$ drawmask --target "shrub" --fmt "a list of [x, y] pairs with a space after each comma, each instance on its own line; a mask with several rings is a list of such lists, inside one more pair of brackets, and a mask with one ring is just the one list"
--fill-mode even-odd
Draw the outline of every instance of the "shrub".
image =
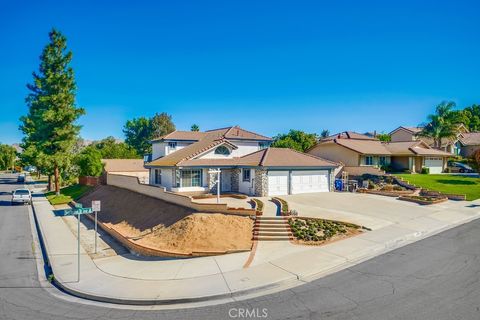
[[274, 199], [281, 203], [281, 210], [282, 210], [281, 214], [285, 216], [289, 215], [289, 209], [287, 201], [284, 200], [280, 198], [276, 197], [272, 198]]
[[426, 167], [423, 167], [421, 171], [421, 174], [429, 174], [430, 172], [430, 168]]
[[264, 205], [263, 201], [253, 198], [255, 199], [252, 199], [256, 205], [256, 210], [260, 212], [261, 213], [263, 213]]

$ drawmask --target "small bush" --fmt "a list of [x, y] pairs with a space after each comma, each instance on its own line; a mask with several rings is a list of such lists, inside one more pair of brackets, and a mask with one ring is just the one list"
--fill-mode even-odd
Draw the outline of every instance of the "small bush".
[[421, 171], [421, 174], [429, 174], [430, 172], [430, 168], [426, 167], [423, 167]]

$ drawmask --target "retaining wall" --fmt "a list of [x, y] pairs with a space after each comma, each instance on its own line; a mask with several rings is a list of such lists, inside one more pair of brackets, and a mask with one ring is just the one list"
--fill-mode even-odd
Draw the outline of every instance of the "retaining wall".
[[226, 204], [206, 203], [197, 203], [189, 196], [168, 191], [163, 187], [144, 184], [141, 184], [138, 177], [112, 174], [107, 174], [106, 183], [109, 185], [129, 190], [155, 198], [193, 209], [199, 212], [232, 214], [245, 216], [256, 215], [256, 210], [252, 209], [238, 208], [229, 208]]

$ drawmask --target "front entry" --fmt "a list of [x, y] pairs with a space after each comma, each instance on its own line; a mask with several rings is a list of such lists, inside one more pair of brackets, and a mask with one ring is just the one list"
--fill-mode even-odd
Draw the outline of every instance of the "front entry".
[[231, 174], [232, 174], [231, 170], [221, 170], [220, 185], [221, 185], [220, 188], [221, 192], [231, 192]]

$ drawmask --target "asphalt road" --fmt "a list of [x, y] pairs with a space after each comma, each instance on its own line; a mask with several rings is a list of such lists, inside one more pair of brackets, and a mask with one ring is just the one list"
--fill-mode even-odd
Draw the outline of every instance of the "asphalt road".
[[221, 305], [191, 309], [169, 310], [125, 310], [85, 304], [59, 299], [40, 287], [32, 251], [32, 238], [27, 207], [17, 206], [11, 207], [8, 200], [10, 191], [16, 187], [11, 176], [0, 176], [0, 319], [203, 319], [403, 319], [480, 319], [480, 221], [475, 221], [391, 252], [332, 275], [293, 289], [255, 299]]

